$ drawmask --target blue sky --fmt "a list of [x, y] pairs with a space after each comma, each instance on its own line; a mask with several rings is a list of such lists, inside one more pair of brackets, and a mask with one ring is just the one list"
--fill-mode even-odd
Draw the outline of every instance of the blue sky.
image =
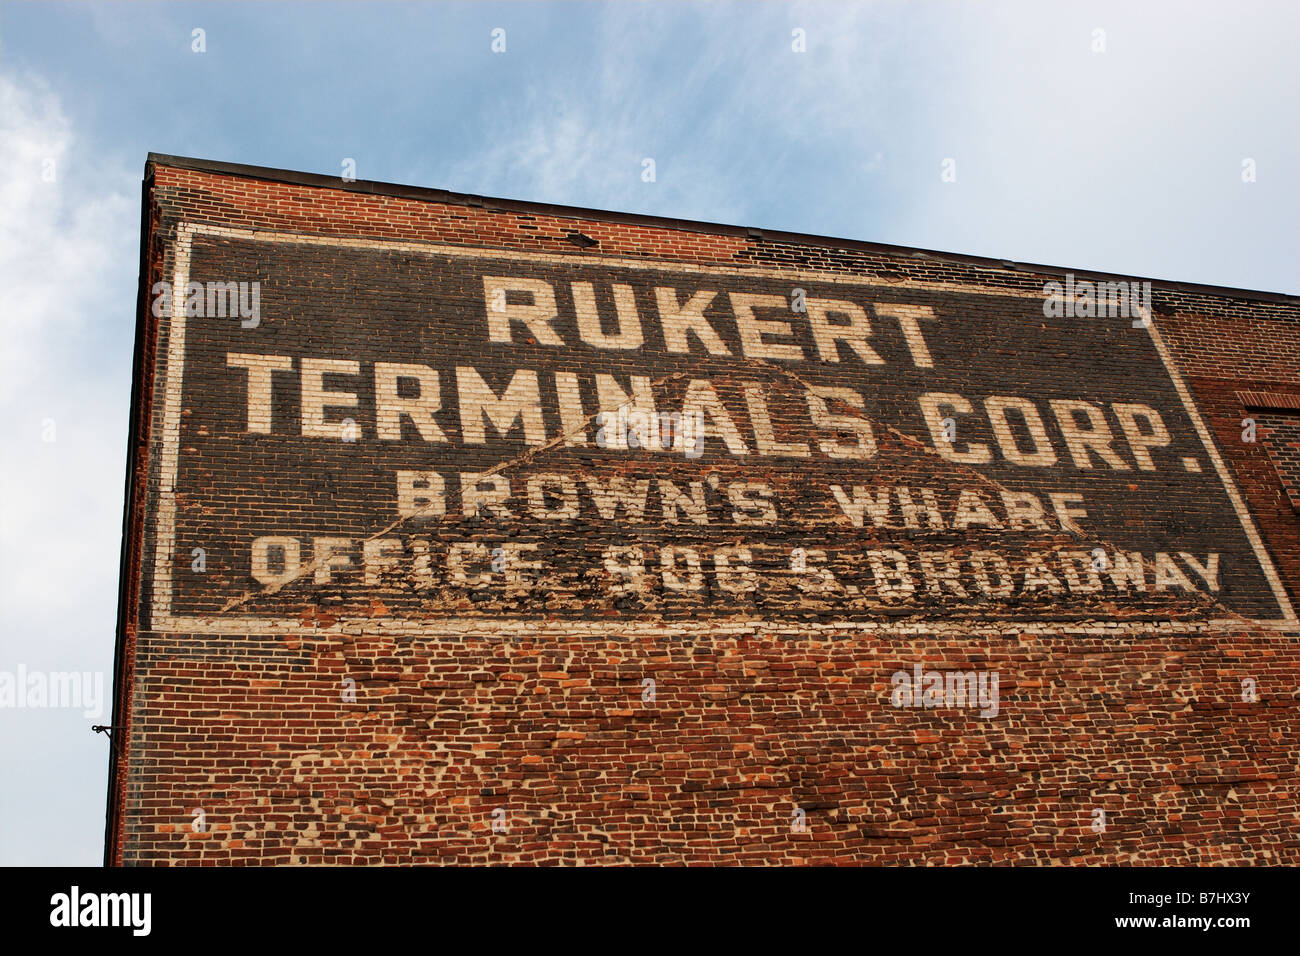
[[[0, 671], [80, 671], [111, 675], [139, 240], [139, 184], [148, 151], [339, 175], [344, 158], [356, 159], [358, 177], [498, 196], [780, 229], [1150, 277], [1300, 294], [1300, 91], [1293, 56], [1300, 6], [1292, 3], [773, 3], [0, 3], [0, 424], [4, 439], [0, 468]], [[96, 863], [101, 859], [107, 746], [80, 709], [0, 708], [0, 863]], [[505, 29], [506, 52], [491, 52], [493, 29]], [[206, 53], [191, 51], [194, 29], [205, 30]], [[642, 182], [643, 159], [655, 159], [656, 181]], [[940, 178], [946, 159], [955, 160], [956, 181]], [[806, 52], [792, 50], [794, 30], [804, 30]], [[1254, 161], [1255, 182], [1242, 181], [1243, 161]]]

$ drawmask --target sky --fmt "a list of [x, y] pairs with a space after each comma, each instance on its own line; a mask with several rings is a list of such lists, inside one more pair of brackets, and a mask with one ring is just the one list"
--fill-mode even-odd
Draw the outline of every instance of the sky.
[[[149, 151], [333, 175], [352, 159], [359, 178], [486, 195], [831, 236], [1143, 277], [1300, 294], [1300, 69], [1293, 58], [1300, 4], [1168, 2], [723, 2], [65, 3], [0, 1], [0, 683], [6, 675], [80, 673], [85, 691], [75, 707], [43, 707], [31, 696], [0, 702], [0, 865], [97, 865], [102, 860], [108, 741], [89, 727], [109, 723], [138, 266], [141, 177]], [[654, 182], [643, 180], [644, 160], [654, 159]]]

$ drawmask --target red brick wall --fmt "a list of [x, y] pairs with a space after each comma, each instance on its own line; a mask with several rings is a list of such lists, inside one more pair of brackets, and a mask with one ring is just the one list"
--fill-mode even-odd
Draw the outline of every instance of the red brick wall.
[[1255, 413], [1261, 433], [1260, 438], [1277, 472], [1280, 483], [1293, 509], [1300, 512], [1300, 412], [1267, 411]]
[[[1297, 627], [1256, 622], [1281, 616], [1275, 596], [1147, 333], [1128, 324], [1069, 326], [1042, 316], [1043, 273], [902, 250], [454, 199], [420, 191], [265, 179], [155, 162], [147, 185], [146, 291], [177, 269], [180, 224], [300, 235], [302, 243], [267, 246], [241, 234], [199, 236], [190, 247], [194, 277], [264, 277], [266, 317], [253, 331], [199, 317], [187, 323], [183, 382], [168, 405], [171, 322], [143, 295], [140, 384], [116, 725], [128, 724], [110, 798], [110, 859], [126, 864], [496, 862], [771, 863], [1296, 863]], [[795, 279], [815, 296], [871, 294], [882, 368], [842, 361], [682, 359], [651, 343], [635, 358], [511, 341], [512, 358], [480, 341], [484, 286], [452, 256], [430, 284], [414, 251], [322, 244], [321, 239], [402, 241], [546, 255], [528, 267], [556, 280], [625, 281], [648, 312], [654, 282], [689, 286], [697, 266], [727, 267], [707, 279], [749, 292], [784, 296]], [[548, 405], [546, 445], [526, 445], [522, 428], [482, 448], [420, 443], [409, 422], [387, 443], [366, 409], [373, 363], [426, 361], [443, 375], [472, 362], [498, 394], [513, 370], [560, 368], [582, 378], [582, 411], [595, 411], [590, 374], [647, 375], [664, 406], [682, 400], [692, 376], [709, 376], [750, 445], [762, 426], [742, 387], [761, 383], [779, 440], [809, 446], [807, 459], [731, 455], [715, 441], [698, 461], [664, 455], [652, 461], [562, 441]], [[1300, 582], [1300, 534], [1274, 502], [1279, 484], [1262, 447], [1241, 448], [1237, 389], [1300, 390], [1296, 303], [1156, 284], [1155, 320], [1293, 598]], [[914, 407], [918, 392], [1030, 395], [1043, 411], [1059, 461], [1040, 470], [946, 460]], [[290, 371], [270, 392], [270, 428], [253, 435], [245, 380], [226, 361], [234, 352], [357, 359], [362, 373], [325, 382], [358, 391], [359, 442], [306, 441], [297, 429], [305, 402]], [[691, 485], [709, 502], [706, 524], [600, 520], [586, 497], [570, 516], [540, 518], [521, 486], [540, 472]], [[1072, 467], [1070, 440], [1045, 403], [1086, 396], [1113, 418], [1115, 401], [1150, 395], [1176, 436], [1150, 473], [1119, 439], [1127, 469]], [[247, 542], [260, 535], [317, 537], [338, 526], [355, 542], [392, 536], [403, 563], [369, 581], [358, 566], [269, 588], [251, 576]], [[506, 475], [514, 517], [461, 515], [457, 497], [435, 522], [392, 516], [391, 469], [419, 464]], [[502, 545], [530, 542], [545, 565], [523, 594], [460, 586], [449, 576], [412, 586], [417, 548], [437, 562], [460, 544]], [[913, 670], [998, 675], [998, 711], [896, 706], [893, 675]], [[962, 492], [999, 509], [1006, 493], [1046, 497], [1052, 489], [1086, 494], [1090, 513], [1077, 537], [1047, 508], [1042, 525], [957, 525]], [[827, 460], [803, 399], [811, 384], [853, 388], [864, 405], [829, 410], [873, 426], [870, 461]], [[890, 520], [852, 525], [825, 487], [892, 488]], [[1147, 553], [1142, 592], [1066, 560], [1062, 553]], [[938, 369], [921, 364], [886, 305], [928, 302], [942, 327], [924, 326]], [[749, 481], [770, 485], [779, 521], [736, 523], [725, 489]], [[1011, 595], [979, 590], [973, 553], [1001, 549], [1023, 568]], [[702, 590], [671, 589], [657, 559], [666, 547], [700, 552]], [[834, 596], [807, 586], [785, 557], [823, 543]], [[706, 557], [736, 545], [751, 547], [755, 589], [740, 588]], [[944, 526], [904, 521], [897, 488], [932, 491]], [[156, 557], [169, 461], [177, 464], [174, 554]], [[611, 547], [640, 548], [647, 570], [629, 589], [604, 561]], [[976, 411], [959, 419], [957, 448], [1000, 447]], [[1179, 554], [1224, 556], [1216, 591]], [[1149, 567], [1157, 550], [1193, 587], [1161, 586]], [[879, 567], [893, 553], [906, 556], [908, 591]], [[960, 570], [955, 591], [933, 566], [946, 553]], [[657, 263], [653, 281], [617, 259]], [[203, 543], [205, 567], [192, 573], [191, 548]], [[599, 242], [581, 249], [565, 236], [576, 231]]]
[[[1207, 303], [1170, 305], [1158, 322], [1226, 461], [1247, 500], [1294, 603], [1300, 599], [1300, 520], [1286, 495], [1275, 463], [1269, 456], [1268, 429], [1260, 423], [1300, 407], [1300, 323], [1293, 306], [1261, 305], [1254, 316], [1233, 316], [1230, 300], [1218, 308], [1206, 308]], [[1256, 421], [1256, 442], [1245, 441], [1243, 424], [1248, 418]]]

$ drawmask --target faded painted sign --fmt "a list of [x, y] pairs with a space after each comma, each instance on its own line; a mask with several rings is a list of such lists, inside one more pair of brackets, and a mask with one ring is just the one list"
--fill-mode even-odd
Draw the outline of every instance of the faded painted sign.
[[[705, 620], [740, 615], [772, 620], [856, 621], [877, 615], [955, 618], [1164, 613], [1280, 618], [1290, 613], [1275, 574], [1188, 397], [1163, 358], [1157, 330], [1147, 321], [1045, 314], [1042, 298], [995, 288], [700, 266], [184, 228], [174, 247], [166, 313], [169, 325], [153, 608], [159, 619], [326, 622], [365, 618], [417, 622], [472, 618]], [[240, 307], [213, 308], [212, 288], [234, 288]]]

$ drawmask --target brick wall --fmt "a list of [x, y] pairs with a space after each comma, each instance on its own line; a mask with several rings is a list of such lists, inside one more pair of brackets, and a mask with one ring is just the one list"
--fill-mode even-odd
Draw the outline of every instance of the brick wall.
[[[1300, 531], [1262, 445], [1241, 446], [1242, 390], [1300, 393], [1294, 299], [1155, 283], [1154, 332], [1125, 318], [1052, 316], [1042, 302], [1050, 272], [960, 257], [161, 159], [148, 165], [135, 420], [116, 723], [128, 725], [109, 791], [109, 860], [124, 863], [1296, 863], [1296, 706]], [[260, 283], [256, 318], [158, 307], [157, 282]], [[702, 423], [693, 441], [620, 443], [612, 414], [618, 404]], [[923, 700], [931, 675], [993, 697]]]
[[1288, 413], [1273, 411], [1258, 413], [1258, 424], [1262, 433], [1261, 439], [1278, 475], [1279, 481], [1293, 509], [1300, 512], [1300, 412]]

